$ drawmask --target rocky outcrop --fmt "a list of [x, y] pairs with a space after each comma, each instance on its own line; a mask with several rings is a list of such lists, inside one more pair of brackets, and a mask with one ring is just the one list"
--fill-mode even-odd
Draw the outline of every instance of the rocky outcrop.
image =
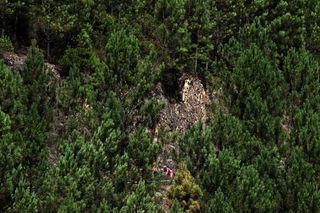
[[208, 98], [204, 87], [200, 79], [196, 77], [189, 75], [181, 76], [179, 80], [180, 88], [179, 94], [181, 98], [177, 98], [175, 102], [167, 100], [159, 86], [157, 90], [160, 97], [156, 97], [166, 103], [166, 107], [161, 111], [160, 115], [160, 119], [158, 127], [162, 127], [170, 131], [177, 131], [181, 133], [185, 131], [189, 126], [195, 123], [200, 120], [200, 119], [204, 121], [207, 119], [206, 106], [208, 103]]
[[[26, 55], [22, 54], [18, 54], [11, 52], [7, 52], [3, 54], [3, 59], [6, 65], [12, 70], [18, 71], [22, 71], [23, 67], [24, 60], [26, 59]], [[56, 78], [60, 78], [60, 76], [59, 71], [60, 71], [59, 67], [53, 64], [48, 63], [44, 63], [53, 74]]]
[[[160, 118], [155, 130], [156, 134], [159, 128], [163, 128], [170, 132], [175, 132], [176, 130], [179, 134], [183, 134], [188, 127], [194, 124], [201, 119], [203, 121], [207, 121], [207, 112], [206, 107], [209, 103], [209, 98], [205, 89], [200, 79], [190, 75], [183, 74], [177, 80], [175, 73], [172, 81], [178, 81], [176, 82], [171, 82], [159, 83], [153, 93], [159, 101], [165, 102], [165, 108], [160, 113]], [[168, 165], [172, 169], [174, 174], [177, 170], [177, 165], [175, 161], [173, 153], [179, 154], [179, 145], [178, 140], [174, 139], [171, 141], [163, 143], [162, 152], [158, 155], [157, 159], [154, 163], [153, 167], [160, 170], [164, 165]], [[168, 183], [162, 183], [158, 192], [159, 196], [154, 199], [158, 199], [164, 213], [165, 212], [169, 212], [168, 196], [168, 192], [171, 186], [172, 179], [167, 177]], [[176, 91], [168, 91], [168, 88], [172, 90], [178, 89]], [[157, 135], [154, 141], [158, 141]]]

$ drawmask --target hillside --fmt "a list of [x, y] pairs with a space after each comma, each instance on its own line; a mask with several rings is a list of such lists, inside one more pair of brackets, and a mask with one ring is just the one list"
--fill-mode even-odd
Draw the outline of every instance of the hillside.
[[100, 0], [73, 1], [45, 0], [0, 1], [0, 212], [319, 212], [320, 205], [320, 2], [316, 0], [247, 1], [207, 0], [104, 1]]

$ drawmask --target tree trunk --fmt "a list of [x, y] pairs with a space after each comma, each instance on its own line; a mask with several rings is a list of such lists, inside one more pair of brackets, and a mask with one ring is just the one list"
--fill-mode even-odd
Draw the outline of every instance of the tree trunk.
[[1, 10], [1, 16], [2, 22], [1, 26], [2, 24], [1, 29], [1, 37], [5, 36], [4, 35], [5, 29], [5, 5], [4, 0], [2, 0], [0, 5], [2, 9]]
[[199, 52], [198, 47], [199, 46], [196, 47], [195, 60], [194, 71], [196, 74], [197, 70], [198, 56], [198, 50]]
[[1, 36], [2, 38], [4, 35], [4, 31], [5, 33], [4, 28], [5, 22], [3, 17], [2, 23]]
[[195, 55], [195, 61], [194, 72], [197, 73], [198, 58], [199, 50], [199, 28], [197, 31], [197, 43]]
[[17, 33], [18, 19], [20, 15], [20, 9], [17, 9], [19, 10], [15, 12], [15, 18], [14, 33], [14, 39], [13, 39], [16, 43], [17, 39]]
[[50, 33], [47, 29], [46, 32], [46, 54], [47, 60], [50, 60], [50, 43], [51, 39], [50, 36], [51, 38]]
[[[50, 26], [49, 28], [51, 21], [50, 23], [50, 19], [46, 21], [47, 26], [46, 25], [44, 29], [44, 30], [46, 37], [46, 55], [48, 61], [50, 57], [50, 45], [51, 39], [50, 30]], [[48, 15], [49, 14], [51, 9], [50, 10], [50, 6], [51, 6], [49, 1], [47, 0], [44, 1], [45, 7], [45, 11]]]

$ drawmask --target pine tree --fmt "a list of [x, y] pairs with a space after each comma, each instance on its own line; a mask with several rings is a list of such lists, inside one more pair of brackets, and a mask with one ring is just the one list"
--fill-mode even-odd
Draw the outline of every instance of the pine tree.
[[21, 173], [21, 167], [20, 162], [21, 164], [22, 156], [21, 149], [18, 144], [15, 143], [12, 133], [12, 127], [11, 129], [12, 124], [9, 116], [3, 112], [0, 107], [0, 166], [1, 170], [0, 179], [0, 210], [5, 211], [10, 205], [13, 199], [12, 195], [14, 194], [15, 189], [18, 185], [19, 177]]
[[176, 199], [179, 202], [181, 207], [184, 211], [189, 212], [199, 212], [200, 210], [200, 201], [203, 195], [203, 194], [199, 186], [195, 183], [193, 178], [185, 165], [186, 164], [181, 163], [178, 170], [175, 175], [174, 181], [169, 191], [168, 197], [172, 200], [172, 205]]
[[204, 164], [209, 154], [213, 153], [215, 149], [213, 141], [213, 133], [210, 128], [203, 128], [202, 122], [199, 122], [197, 125], [193, 126], [188, 130], [186, 132], [179, 142], [182, 152], [181, 156], [185, 161], [192, 174], [196, 177], [202, 172]]
[[[282, 192], [283, 202], [283, 210], [290, 209], [298, 209], [306, 208], [303, 210], [311, 210], [316, 208], [319, 202], [314, 202], [313, 198], [310, 199], [310, 194], [306, 191], [309, 191], [310, 187], [316, 189], [318, 185], [316, 178], [317, 178], [315, 168], [315, 166], [311, 164], [304, 159], [304, 155], [303, 149], [298, 147], [294, 147], [290, 150], [290, 154], [288, 157], [286, 166], [287, 168], [286, 175], [286, 179], [285, 186]], [[313, 191], [313, 196], [317, 197], [317, 190]]]
[[319, 113], [317, 113], [306, 103], [302, 109], [295, 110], [295, 114], [293, 120], [294, 124], [292, 128], [291, 137], [292, 145], [297, 145], [302, 147], [308, 161], [316, 164], [320, 161], [319, 156], [320, 148], [319, 143], [320, 137], [319, 133], [320, 129], [320, 125], [319, 121], [320, 121]]
[[53, 75], [48, 70], [44, 63], [43, 55], [41, 54], [40, 50], [33, 45], [30, 49], [26, 58], [22, 72], [23, 84], [26, 96], [24, 104], [27, 109], [23, 116], [24, 125], [20, 132], [22, 136], [19, 142], [23, 151], [23, 157], [22, 164], [24, 171], [24, 183], [27, 184], [27, 189], [32, 193], [40, 193], [41, 187], [44, 183], [49, 168], [47, 138], [48, 125], [51, 120], [51, 113], [55, 96], [55, 91], [54, 82], [51, 76]]
[[303, 49], [291, 49], [288, 53], [284, 60], [284, 66], [283, 71], [289, 90], [288, 98], [289, 100], [288, 104], [290, 121], [291, 120], [294, 112], [295, 107], [302, 107], [307, 101], [316, 111], [319, 108], [317, 104], [319, 101], [320, 96], [319, 95], [320, 85], [318, 81], [319, 77], [320, 67], [318, 62], [314, 58], [307, 50]]
[[111, 180], [107, 175], [108, 171], [101, 168], [101, 163], [107, 163], [104, 159], [107, 157], [103, 151], [90, 142], [85, 140], [78, 132], [73, 132], [68, 140], [61, 146], [60, 155], [54, 176], [57, 182], [56, 206], [57, 210], [62, 212], [67, 211], [75, 211], [77, 212], [95, 210], [108, 206], [109, 206], [109, 202], [113, 203], [115, 194]]
[[55, 84], [53, 75], [51, 71], [47, 67], [44, 62], [44, 57], [40, 50], [33, 44], [30, 48], [26, 59], [24, 62], [23, 69], [21, 75], [23, 79], [23, 83], [27, 91], [27, 105], [30, 109], [33, 105], [38, 113], [47, 120], [50, 120], [50, 115], [53, 105], [55, 97]]
[[229, 60], [232, 64], [233, 69], [230, 71], [226, 71], [223, 77], [225, 81], [225, 85], [228, 98], [228, 103], [232, 113], [244, 121], [250, 132], [263, 139], [268, 140], [279, 141], [281, 134], [280, 123], [281, 117], [284, 111], [285, 102], [280, 94], [284, 94], [285, 90], [284, 81], [284, 77], [275, 65], [271, 62], [268, 54], [254, 45], [249, 48], [245, 48], [241, 51], [242, 45], [236, 42], [234, 51], [238, 51], [235, 56], [231, 56]]
[[[141, 113], [151, 113], [159, 111], [156, 106], [157, 106], [154, 99], [150, 104], [146, 99], [150, 94], [151, 91], [154, 87], [162, 69], [162, 65], [156, 65], [156, 58], [157, 56], [152, 47], [149, 53], [142, 58], [140, 51], [140, 47], [137, 38], [132, 34], [124, 30], [119, 30], [111, 35], [106, 46], [106, 67], [105, 71], [101, 76], [103, 75], [105, 84], [100, 86], [99, 90], [104, 93], [109, 90], [114, 92], [120, 101], [126, 112], [126, 123], [145, 123], [144, 119], [149, 117], [146, 115], [142, 115], [143, 120], [137, 120], [137, 114]], [[146, 104], [153, 107], [146, 112]], [[108, 85], [107, 89], [105, 85]]]
[[210, 154], [206, 160], [205, 165], [205, 169], [202, 175], [202, 183], [204, 187], [208, 193], [214, 193], [218, 189], [225, 191], [227, 191], [229, 186], [233, 183], [237, 175], [238, 170], [241, 168], [240, 165], [241, 161], [235, 157], [233, 152], [227, 149], [220, 152], [218, 155], [214, 153]]
[[31, 191], [27, 183], [23, 180], [21, 180], [14, 193], [13, 192], [14, 201], [13, 205], [7, 210], [10, 212], [26, 212], [24, 213], [30, 212], [35, 213], [39, 211], [40, 209], [40, 199], [35, 192]]
[[230, 212], [236, 212], [229, 202], [229, 199], [225, 197], [227, 196], [220, 190], [222, 189], [218, 189], [213, 195], [213, 196], [207, 204], [206, 208], [206, 212], [220, 213], [225, 212], [225, 213]]
[[127, 196], [126, 201], [126, 205], [121, 208], [120, 212], [126, 213], [127, 212], [137, 212], [141, 213], [146, 211], [147, 212], [160, 212], [152, 201], [150, 196], [143, 181], [140, 181], [136, 187], [136, 190]]
[[12, 121], [14, 125], [12, 125], [13, 130], [20, 130], [24, 126], [23, 119], [23, 115], [25, 111], [24, 100], [25, 102], [25, 91], [23, 87], [21, 76], [17, 73], [15, 73], [10, 70], [0, 61], [0, 76], [2, 76], [0, 80], [0, 101], [1, 105], [0, 106], [3, 112], [4, 112], [10, 116]]
[[234, 190], [230, 196], [235, 209], [240, 209], [244, 212], [253, 211], [265, 212], [272, 211], [278, 209], [279, 203], [279, 195], [276, 188], [275, 188], [271, 179], [260, 177], [256, 169], [252, 165], [247, 167], [242, 167], [237, 176], [236, 181], [234, 186]]

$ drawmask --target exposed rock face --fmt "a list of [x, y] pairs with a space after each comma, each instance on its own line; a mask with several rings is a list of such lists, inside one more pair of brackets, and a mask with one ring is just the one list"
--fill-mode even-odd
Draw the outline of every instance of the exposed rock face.
[[[160, 101], [164, 101], [166, 104], [165, 108], [160, 113], [160, 118], [155, 130], [156, 132], [160, 128], [164, 128], [170, 131], [177, 131], [182, 134], [190, 126], [194, 124], [201, 119], [204, 121], [207, 119], [207, 115], [206, 106], [209, 102], [209, 98], [203, 85], [199, 78], [189, 75], [182, 75], [176, 80], [176, 75], [172, 75], [173, 77], [172, 82], [164, 82], [164, 84], [159, 83], [153, 92], [155, 97]], [[177, 169], [176, 161], [173, 158], [172, 153], [179, 153], [179, 146], [178, 141], [171, 141], [171, 142], [164, 144], [161, 154], [159, 154], [153, 166], [157, 169], [161, 169], [164, 165], [168, 165], [173, 171], [175, 173]], [[167, 195], [172, 179], [168, 178], [168, 184], [163, 183], [159, 190], [160, 197], [161, 201], [160, 202], [163, 212], [169, 212], [169, 208]], [[155, 142], [159, 140], [156, 137]], [[167, 91], [170, 90], [176, 90], [178, 91]], [[179, 85], [177, 86], [169, 86], [171, 85]]]
[[[23, 67], [24, 60], [26, 59], [26, 55], [19, 55], [15, 53], [9, 52], [7, 52], [3, 54], [3, 59], [6, 65], [12, 70], [18, 71], [22, 71]], [[58, 66], [49, 63], [45, 63], [45, 64], [48, 68], [53, 73], [56, 78], [58, 78], [60, 77], [59, 70]]]
[[3, 58], [5, 63], [10, 69], [15, 70], [21, 71], [23, 67], [23, 63], [26, 57], [25, 55], [20, 55], [13, 53], [7, 52], [3, 54]]
[[168, 101], [165, 97], [159, 98], [166, 102], [166, 107], [161, 111], [160, 116], [159, 127], [163, 127], [170, 131], [174, 131], [176, 130], [181, 133], [185, 131], [186, 128], [195, 123], [200, 119], [205, 120], [207, 119], [206, 109], [206, 105], [208, 101], [207, 95], [201, 80], [195, 77], [191, 76], [182, 76], [179, 80], [181, 90], [179, 92], [182, 98], [181, 97], [181, 101], [178, 97], [176, 102], [172, 102]]

